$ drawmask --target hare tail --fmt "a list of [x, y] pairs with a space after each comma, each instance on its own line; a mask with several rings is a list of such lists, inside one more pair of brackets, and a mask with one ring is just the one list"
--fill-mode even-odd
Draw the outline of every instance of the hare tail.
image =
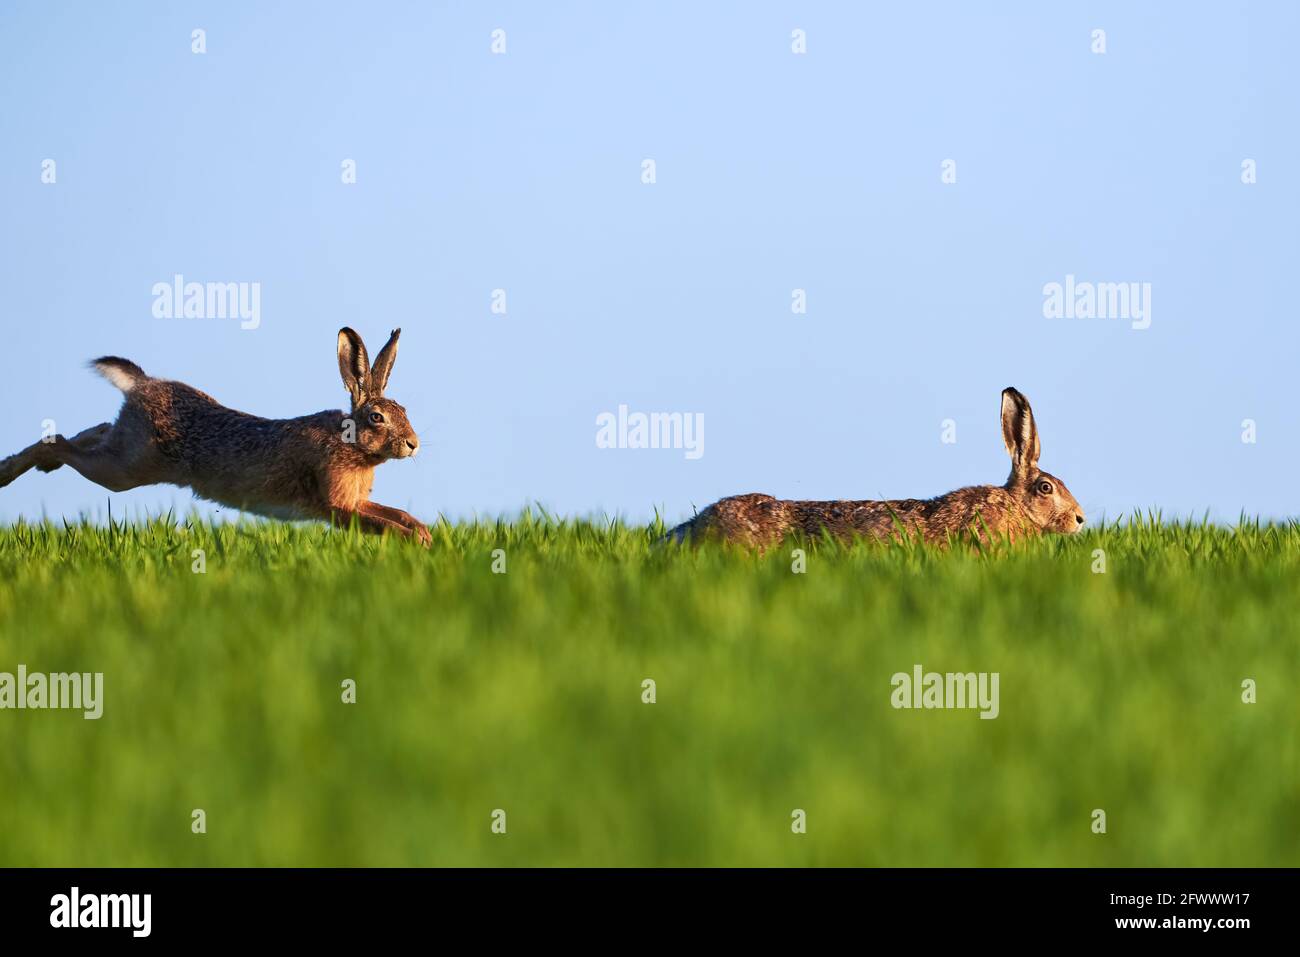
[[141, 380], [149, 378], [137, 364], [123, 358], [111, 356], [105, 356], [92, 361], [90, 365], [108, 380], [111, 384], [125, 393], [129, 393]]

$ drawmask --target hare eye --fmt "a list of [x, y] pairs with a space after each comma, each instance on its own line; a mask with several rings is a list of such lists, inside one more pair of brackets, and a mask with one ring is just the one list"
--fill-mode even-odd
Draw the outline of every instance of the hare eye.
[[369, 416], [370, 423], [378, 424], [384, 421], [382, 413], [376, 412], [371, 412]]
[[1039, 492], [1045, 495], [1051, 494], [1053, 490], [1053, 487], [1049, 481], [1042, 481], [1038, 487]]

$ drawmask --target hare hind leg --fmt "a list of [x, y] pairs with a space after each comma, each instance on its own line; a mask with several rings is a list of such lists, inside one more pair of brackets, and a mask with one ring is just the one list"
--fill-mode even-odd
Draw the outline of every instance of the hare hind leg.
[[36, 464], [34, 456], [35, 446], [29, 446], [21, 451], [0, 461], [0, 487], [6, 486], [30, 469]]
[[35, 467], [44, 471], [51, 471], [65, 464], [70, 466], [84, 477], [112, 491], [119, 492], [164, 480], [139, 467], [139, 463], [128, 459], [111, 441], [105, 440], [110, 436], [111, 426], [105, 425], [83, 431], [70, 440], [56, 435], [52, 443], [38, 443], [39, 450]]
[[[102, 423], [84, 430], [66, 441], [84, 451], [89, 452], [96, 448], [111, 431], [114, 423]], [[63, 463], [53, 458], [50, 458], [37, 462], [34, 467], [43, 472], [51, 472], [60, 467]]]
[[32, 444], [19, 452], [0, 461], [0, 487], [6, 486], [31, 468], [46, 472], [52, 471], [60, 467], [63, 463], [52, 451], [55, 445], [60, 441], [71, 443], [77, 447], [88, 450], [94, 448], [112, 429], [112, 423], [102, 423], [79, 433], [70, 440], [64, 440], [59, 436]]

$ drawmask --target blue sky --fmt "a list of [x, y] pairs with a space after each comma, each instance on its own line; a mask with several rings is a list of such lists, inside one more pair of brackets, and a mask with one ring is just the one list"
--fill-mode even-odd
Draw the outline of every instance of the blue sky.
[[[376, 352], [392, 326], [405, 330], [390, 389], [422, 436], [421, 456], [380, 468], [373, 497], [424, 517], [510, 514], [532, 501], [562, 513], [681, 517], [723, 495], [757, 490], [794, 498], [920, 497], [1007, 477], [997, 417], [1000, 389], [1014, 384], [1032, 399], [1042, 435], [1042, 466], [1064, 479], [1092, 517], [1158, 506], [1170, 515], [1300, 514], [1295, 357], [1300, 68], [1293, 47], [1300, 19], [1296, 4], [404, 3], [15, 3], [0, 9], [0, 259], [8, 356], [0, 455], [36, 441], [46, 418], [67, 435], [115, 415], [118, 393], [83, 367], [94, 355], [123, 354], [157, 376], [183, 380], [246, 412], [285, 418], [345, 404], [334, 356], [336, 329], [351, 324]], [[260, 283], [260, 323], [155, 318], [151, 288], [179, 273], [191, 281]], [[1081, 281], [1151, 283], [1151, 322], [1044, 318], [1043, 286], [1070, 275]], [[619, 408], [703, 415], [705, 452], [596, 448], [596, 417]], [[110, 494], [69, 470], [27, 474], [0, 492], [0, 519], [103, 513]], [[112, 496], [115, 514], [190, 507], [188, 491], [155, 486]], [[807, 313], [791, 312], [792, 290], [806, 289]], [[206, 30], [206, 54], [191, 52], [193, 29]], [[506, 290], [506, 314], [491, 311], [493, 289]], [[1257, 183], [1242, 183], [1243, 160], [1256, 161]], [[807, 53], [791, 52], [794, 29], [805, 30]], [[356, 184], [340, 181], [345, 159], [356, 161]], [[1105, 30], [1106, 53], [1093, 53], [1092, 30]], [[1257, 441], [1242, 442], [1242, 420], [1256, 422]], [[56, 161], [56, 183], [42, 183], [44, 160]], [[506, 53], [490, 50], [495, 29], [505, 30]], [[656, 182], [642, 183], [643, 160], [654, 159]], [[940, 179], [947, 159], [956, 162], [956, 183]], [[958, 441], [940, 441], [950, 418]]]

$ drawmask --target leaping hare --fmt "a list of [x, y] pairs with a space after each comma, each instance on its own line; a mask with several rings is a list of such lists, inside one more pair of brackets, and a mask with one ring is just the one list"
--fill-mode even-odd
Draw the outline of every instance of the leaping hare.
[[747, 494], [722, 499], [671, 531], [668, 537], [678, 542], [714, 538], [762, 549], [778, 543], [792, 530], [816, 535], [825, 530], [840, 537], [898, 538], [899, 527], [930, 542], [945, 543], [950, 535], [972, 534], [984, 538], [984, 527], [994, 535], [1033, 535], [1045, 532], [1075, 533], [1086, 520], [1078, 502], [1059, 478], [1038, 469], [1040, 445], [1038, 432], [1029, 401], [1013, 387], [1002, 392], [1001, 418], [1004, 441], [1013, 466], [1005, 486], [968, 486], [929, 500], [851, 501], [783, 501], [764, 494]]
[[150, 377], [132, 361], [112, 356], [95, 360], [90, 364], [125, 396], [116, 421], [91, 427], [68, 439], [61, 435], [34, 444], [0, 462], [0, 488], [32, 468], [48, 472], [67, 464], [90, 480], [115, 492], [160, 482], [191, 488], [197, 496], [234, 508], [274, 518], [352, 521], [371, 533], [389, 530], [431, 543], [427, 527], [407, 512], [369, 501], [375, 467], [388, 460], [414, 456], [419, 443], [402, 406], [383, 396], [396, 355], [400, 329], [394, 330], [372, 366], [360, 336], [348, 327], [338, 332], [337, 349], [340, 374], [351, 396], [351, 412], [326, 411], [291, 419], [265, 419], [227, 408], [206, 394], [183, 383]]

